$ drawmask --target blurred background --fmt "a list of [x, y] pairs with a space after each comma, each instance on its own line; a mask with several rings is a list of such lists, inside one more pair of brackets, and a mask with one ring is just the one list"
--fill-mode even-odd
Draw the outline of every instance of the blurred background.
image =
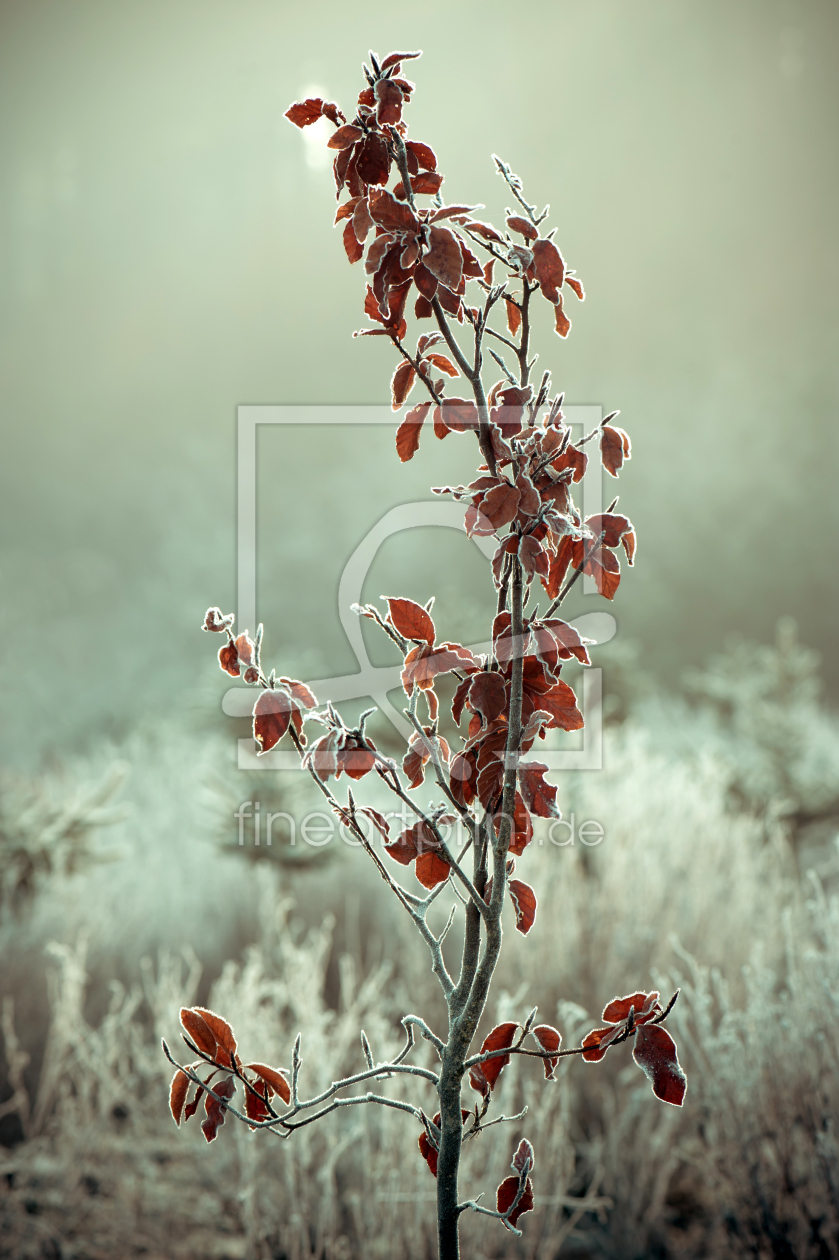
[[[609, 608], [619, 632], [602, 654], [608, 723], [604, 775], [568, 775], [559, 802], [605, 822], [602, 849], [539, 854], [552, 907], [500, 976], [495, 1000], [504, 1019], [535, 1002], [572, 1037], [615, 991], [682, 982], [683, 1040], [695, 1109], [662, 1118], [618, 1064], [604, 1095], [582, 1070], [567, 1076], [538, 1122], [557, 1185], [521, 1255], [839, 1255], [839, 1146], [835, 1137], [837, 993], [836, 829], [839, 822], [835, 565], [837, 442], [837, 6], [827, 0], [705, 0], [406, 3], [370, 12], [331, 3], [0, 3], [0, 601], [8, 628], [0, 641], [0, 1002], [5, 997], [0, 1075], [1, 1256], [86, 1255], [348, 1256], [428, 1253], [429, 1176], [422, 1165], [377, 1199], [404, 1140], [399, 1121], [374, 1117], [265, 1157], [240, 1133], [203, 1151], [165, 1118], [165, 1073], [154, 1040], [183, 999], [221, 1002], [256, 1037], [292, 1037], [302, 1021], [322, 1051], [323, 1072], [355, 1061], [358, 1022], [378, 1028], [384, 1049], [428, 982], [378, 885], [347, 853], [307, 864], [287, 851], [254, 863], [235, 852], [232, 812], [243, 799], [311, 804], [296, 778], [237, 771], [235, 740], [248, 726], [221, 715], [222, 680], [200, 626], [206, 606], [235, 607], [236, 409], [240, 403], [386, 404], [392, 359], [380, 339], [351, 340], [362, 325], [363, 283], [332, 228], [335, 184], [324, 151], [282, 117], [291, 100], [318, 93], [351, 109], [367, 50], [421, 49], [409, 129], [436, 150], [448, 201], [482, 202], [497, 223], [509, 202], [489, 155], [500, 153], [558, 225], [557, 242], [588, 293], [562, 343], [546, 318], [535, 345], [568, 401], [619, 409], [634, 450], [618, 489], [639, 534], [638, 561], [611, 606], [578, 591], [572, 614]], [[405, 469], [381, 427], [333, 433], [274, 427], [260, 434], [258, 588], [268, 658], [282, 672], [312, 678], [355, 667], [337, 615], [337, 581], [345, 560], [385, 508], [461, 474], [464, 447], [429, 442]], [[427, 530], [385, 546], [364, 592], [431, 597], [446, 638], [479, 636], [489, 606], [484, 562], [451, 532]], [[474, 1255], [507, 1254], [493, 1231], [478, 1221]], [[477, 1181], [508, 1163], [506, 1151], [476, 1156]], [[552, 978], [522, 993], [528, 955]], [[648, 911], [642, 923], [626, 903], [630, 885]], [[639, 1143], [636, 1173], [625, 1168], [629, 1140]]]

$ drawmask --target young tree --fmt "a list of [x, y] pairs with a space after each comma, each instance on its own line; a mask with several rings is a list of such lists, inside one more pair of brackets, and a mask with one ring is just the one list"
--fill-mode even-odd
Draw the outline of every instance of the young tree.
[[[532, 386], [531, 324], [548, 307], [559, 337], [569, 335], [565, 285], [582, 301], [583, 285], [566, 266], [542, 213], [526, 200], [520, 179], [497, 157], [496, 167], [518, 205], [501, 230], [475, 216], [476, 206], [444, 204], [434, 150], [409, 136], [402, 114], [414, 91], [401, 66], [420, 53], [392, 53], [363, 67], [366, 80], [350, 122], [334, 103], [312, 98], [292, 105], [285, 116], [301, 129], [325, 116], [336, 128], [330, 137], [344, 249], [351, 264], [364, 261], [368, 326], [356, 335], [388, 337], [400, 359], [391, 379], [392, 407], [398, 412], [416, 386], [426, 395], [399, 423], [395, 446], [402, 462], [415, 455], [426, 419], [438, 438], [474, 431], [482, 461], [472, 483], [435, 489], [464, 503], [466, 533], [496, 538], [490, 655], [439, 638], [429, 609], [405, 597], [355, 609], [378, 625], [404, 655], [402, 678], [412, 733], [401, 767], [378, 750], [365, 732], [366, 714], [351, 728], [331, 704], [322, 709], [304, 683], [264, 671], [261, 659], [262, 632], [233, 634], [233, 616], [209, 609], [203, 629], [222, 635], [221, 669], [261, 690], [254, 707], [253, 736], [264, 753], [287, 734], [331, 808], [364, 849], [430, 951], [431, 965], [445, 998], [449, 1025], [441, 1036], [416, 1014], [404, 1016], [405, 1046], [393, 1060], [377, 1063], [362, 1030], [364, 1068], [311, 1098], [300, 1095], [300, 1037], [292, 1049], [290, 1071], [241, 1060], [231, 1026], [203, 1007], [181, 1010], [185, 1041], [196, 1061], [177, 1067], [169, 1099], [176, 1123], [193, 1115], [204, 1098], [203, 1134], [211, 1142], [227, 1115], [284, 1137], [339, 1108], [369, 1103], [400, 1109], [417, 1121], [420, 1154], [436, 1179], [439, 1257], [450, 1260], [459, 1254], [458, 1222], [466, 1207], [489, 1214], [517, 1234], [519, 1219], [533, 1207], [534, 1150], [524, 1138], [513, 1154], [511, 1174], [497, 1188], [494, 1209], [458, 1195], [461, 1146], [489, 1124], [521, 1117], [488, 1118], [499, 1076], [514, 1054], [540, 1058], [547, 1080], [565, 1055], [597, 1063], [610, 1048], [632, 1039], [634, 1056], [660, 1099], [680, 1107], [687, 1087], [672, 1038], [662, 1025], [677, 995], [663, 1009], [657, 992], [640, 991], [608, 1002], [603, 1012], [605, 1027], [592, 1030], [579, 1047], [562, 1049], [559, 1030], [527, 1020], [500, 1024], [475, 1049], [473, 1045], [502, 945], [501, 909], [509, 897], [520, 933], [528, 933], [535, 919], [537, 894], [514, 873], [533, 835], [532, 816], [558, 819], [557, 788], [545, 780], [546, 764], [525, 757], [549, 729], [576, 730], [584, 724], [573, 691], [560, 677], [563, 661], [590, 663], [586, 640], [556, 614], [581, 573], [592, 575], [601, 594], [611, 601], [620, 583], [619, 548], [631, 566], [637, 544], [632, 524], [614, 508], [583, 521], [572, 496], [593, 450], [613, 478], [630, 455], [629, 437], [608, 418], [574, 444], [548, 371]], [[355, 781], [374, 773], [416, 820], [394, 837], [380, 811], [335, 794], [343, 774]], [[450, 882], [460, 893], [464, 919], [460, 970], [451, 975], [442, 948], [457, 906], [439, 935], [429, 928], [429, 909]], [[454, 752], [440, 733], [435, 679], [449, 673], [457, 680], [451, 716], [468, 727]], [[434, 1101], [427, 1109], [362, 1087], [404, 1073], [424, 1080]], [[417, 1033], [432, 1044], [440, 1061], [434, 1071], [410, 1062]], [[427, 772], [433, 776], [441, 801], [425, 809], [414, 800]], [[432, 325], [409, 349], [407, 308], [411, 297], [414, 317]], [[411, 864], [424, 895], [404, 887], [394, 872]], [[542, 614], [527, 602], [540, 583], [550, 601]], [[450, 846], [449, 827], [457, 820], [466, 839], [458, 853]], [[324, 732], [309, 746], [305, 724], [318, 723]], [[479, 1096], [473, 1108], [462, 1106], [465, 1084]], [[453, 380], [464, 381], [463, 397], [446, 392]], [[484, 369], [502, 373], [488, 389]]]

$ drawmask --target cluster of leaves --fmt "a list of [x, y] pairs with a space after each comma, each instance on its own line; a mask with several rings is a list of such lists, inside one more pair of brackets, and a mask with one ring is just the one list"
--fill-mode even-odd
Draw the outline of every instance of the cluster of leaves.
[[[290, 1101], [290, 1090], [284, 1071], [259, 1062], [243, 1065], [237, 1051], [237, 1043], [231, 1026], [220, 1016], [202, 1007], [181, 1008], [180, 1017], [186, 1045], [200, 1057], [186, 1069], [178, 1068], [170, 1085], [170, 1111], [177, 1125], [195, 1115], [203, 1097], [205, 1113], [201, 1128], [207, 1142], [214, 1141], [224, 1120], [226, 1110], [234, 1096], [237, 1082], [243, 1085], [245, 1113], [253, 1128], [267, 1120], [278, 1117], [270, 1100], [276, 1095], [287, 1105]], [[197, 1070], [207, 1063], [214, 1065], [205, 1077], [197, 1077]]]

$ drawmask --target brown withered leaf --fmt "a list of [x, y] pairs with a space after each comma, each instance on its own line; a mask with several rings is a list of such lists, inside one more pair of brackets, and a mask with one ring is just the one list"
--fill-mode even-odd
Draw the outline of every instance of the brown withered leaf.
[[484, 494], [478, 506], [481, 514], [488, 519], [496, 530], [513, 521], [518, 512], [521, 495], [518, 489], [505, 481]]
[[430, 646], [434, 645], [435, 629], [432, 618], [425, 608], [410, 599], [398, 597], [386, 597], [391, 621], [398, 633], [408, 640], [422, 640]]
[[231, 627], [235, 619], [234, 614], [223, 615], [218, 607], [212, 607], [207, 610], [202, 628], [205, 631], [218, 632], [222, 632]]
[[480, 714], [487, 726], [503, 713], [506, 706], [507, 690], [505, 681], [500, 673], [482, 671], [473, 675], [468, 693], [468, 704], [473, 711]]
[[442, 184], [444, 177], [440, 174], [436, 172], [432, 172], [420, 171], [417, 175], [411, 178], [411, 185], [412, 191], [416, 194], [420, 194], [435, 195], [439, 190]]
[[218, 658], [221, 669], [233, 677], [239, 677], [240, 671], [238, 660], [238, 653], [234, 642], [228, 642], [219, 651]]
[[657, 1025], [644, 1024], [636, 1029], [633, 1058], [638, 1066], [644, 1071], [651, 1083], [653, 1091], [658, 1098], [674, 1106], [682, 1106], [687, 1086], [685, 1074], [679, 1063], [676, 1045], [673, 1039], [665, 1029]]
[[425, 356], [428, 361], [446, 374], [451, 377], [456, 377], [460, 375], [458, 368], [444, 355], [436, 352]]
[[406, 141], [406, 147], [411, 154], [415, 157], [419, 166], [428, 171], [435, 171], [437, 164], [436, 156], [431, 148], [424, 143], [412, 140]]
[[[562, 1038], [557, 1029], [548, 1025], [539, 1025], [531, 1031], [541, 1050], [550, 1051], [559, 1051], [561, 1044]], [[554, 1071], [559, 1059], [558, 1057], [544, 1058], [543, 1063], [545, 1079], [554, 1079]]]
[[180, 1125], [183, 1109], [191, 1082], [183, 1071], [178, 1070], [173, 1077], [170, 1088], [170, 1110], [176, 1125]]
[[353, 220], [349, 219], [345, 225], [342, 236], [344, 246], [348, 261], [352, 264], [358, 261], [362, 258], [364, 251], [364, 246], [358, 239], [354, 227]]
[[[504, 1067], [511, 1061], [510, 1054], [498, 1054], [470, 1069], [470, 1084], [480, 1092], [484, 1092], [480, 1079], [473, 1081], [472, 1075], [478, 1068], [490, 1091], [494, 1088]], [[484, 1040], [480, 1049], [480, 1054], [506, 1049], [512, 1046], [521, 1027], [517, 1022], [505, 1022], [495, 1027]]]
[[[207, 1092], [205, 1102], [206, 1119], [202, 1123], [201, 1127], [205, 1138], [208, 1143], [214, 1140], [225, 1118], [225, 1110], [218, 1098]], [[214, 1093], [224, 1099], [228, 1100], [232, 1098], [235, 1091], [235, 1079], [231, 1076], [214, 1083], [212, 1087]]]
[[396, 367], [391, 381], [392, 403], [392, 410], [396, 411], [403, 405], [411, 391], [414, 383], [416, 374], [414, 368], [410, 362], [404, 361]]
[[[513, 819], [513, 833], [507, 850], [510, 855], [519, 856], [530, 842], [533, 836], [533, 825], [529, 812], [518, 790], [515, 796]], [[496, 831], [499, 831], [502, 815], [498, 814], [495, 821]]]
[[279, 1096], [286, 1105], [290, 1102], [290, 1090], [289, 1085], [281, 1070], [259, 1063], [251, 1063], [247, 1065], [247, 1070], [254, 1072], [263, 1081], [267, 1084], [271, 1092]]
[[465, 225], [469, 231], [475, 232], [485, 239], [502, 244], [504, 243], [503, 238], [497, 230], [491, 225], [477, 220], [469, 219]]
[[557, 818], [561, 816], [556, 805], [557, 787], [545, 782], [543, 777], [548, 768], [544, 763], [533, 762], [527, 763], [521, 762], [518, 768], [518, 777], [521, 794], [528, 809], [539, 817]]
[[385, 184], [389, 176], [391, 160], [384, 137], [377, 133], [371, 131], [360, 146], [356, 166], [359, 178], [366, 184], [371, 185]]
[[549, 558], [547, 553], [542, 547], [538, 540], [531, 535], [521, 536], [519, 542], [518, 555], [526, 574], [531, 578], [537, 574], [547, 576], [549, 569]]
[[179, 1017], [181, 1024], [197, 1049], [215, 1061], [218, 1045], [216, 1036], [203, 1017], [203, 1012], [195, 1008], [181, 1008]]
[[[414, 280], [421, 296], [429, 301], [435, 296], [438, 286], [437, 278], [420, 262], [414, 273]], [[432, 310], [429, 306], [429, 314]]]
[[[511, 1175], [504, 1180], [497, 1188], [497, 1212], [506, 1213], [515, 1201], [519, 1190], [519, 1176]], [[533, 1210], [534, 1200], [531, 1180], [527, 1177], [524, 1193], [515, 1208], [507, 1219], [512, 1226], [516, 1226], [520, 1216], [526, 1212]]]
[[584, 289], [581, 281], [575, 277], [566, 274], [565, 283], [569, 285], [575, 293], [579, 300], [584, 300], [585, 296]]
[[574, 692], [566, 683], [560, 680], [555, 683], [549, 690], [539, 695], [538, 700], [538, 708], [549, 713], [551, 718], [550, 727], [570, 731], [582, 729], [584, 725], [583, 717], [577, 706]]
[[414, 870], [417, 878], [422, 885], [428, 889], [432, 889], [449, 878], [451, 868], [445, 858], [433, 851], [428, 851], [423, 853], [417, 858]]
[[412, 408], [407, 414], [397, 430], [396, 439], [396, 448], [400, 459], [403, 463], [412, 458], [419, 446], [421, 428], [430, 407], [431, 402], [424, 402]]
[[371, 188], [367, 199], [370, 216], [373, 222], [390, 232], [418, 232], [419, 222], [411, 209], [406, 203], [398, 201], [388, 190], [381, 188]]
[[402, 108], [404, 97], [402, 90], [392, 79], [378, 79], [374, 89], [374, 94], [377, 101], [376, 120], [380, 126], [398, 124], [401, 120]]
[[464, 432], [478, 427], [478, 414], [476, 405], [473, 401], [459, 398], [450, 398], [443, 401], [441, 408], [442, 419], [448, 429], [458, 432]]
[[564, 338], [568, 336], [571, 328], [571, 320], [565, 315], [561, 293], [555, 309], [555, 330], [558, 335]]
[[511, 879], [508, 884], [511, 899], [516, 915], [516, 927], [519, 932], [526, 935], [534, 924], [536, 914], [537, 902], [535, 893], [531, 886], [517, 879]]
[[357, 239], [360, 243], [364, 243], [369, 232], [374, 225], [370, 215], [366, 197], [359, 197], [356, 201], [351, 217], [354, 231]]
[[560, 291], [565, 275], [565, 269], [564, 262], [558, 249], [552, 241], [544, 240], [535, 240], [532, 245], [535, 275], [544, 296], [551, 302], [555, 304], [559, 301]]
[[352, 145], [363, 135], [361, 128], [351, 124], [347, 124], [338, 128], [329, 139], [327, 147], [334, 150], [342, 150]]
[[519, 233], [528, 241], [535, 241], [538, 236], [538, 231], [534, 225], [529, 221], [519, 216], [510, 216], [505, 220], [508, 228]]
[[631, 458], [631, 446], [629, 437], [622, 429], [606, 424], [601, 430], [600, 446], [602, 465], [613, 477], [617, 477], [619, 471], [625, 461]]
[[324, 103], [321, 98], [308, 98], [304, 101], [292, 104], [284, 115], [288, 120], [301, 129], [316, 122], [322, 116]]
[[451, 230], [444, 227], [432, 226], [429, 230], [429, 248], [423, 259], [423, 264], [427, 270], [449, 289], [455, 290], [460, 283], [462, 272], [462, 256], [458, 240]]
[[388, 54], [380, 63], [380, 69], [383, 73], [392, 67], [399, 67], [400, 63], [405, 60], [416, 59], [422, 55], [421, 51], [407, 52], [400, 52], [396, 51]]
[[260, 754], [268, 752], [273, 749], [288, 729], [292, 710], [291, 698], [282, 690], [265, 690], [257, 699], [253, 712], [253, 738], [259, 745]]
[[521, 325], [522, 321], [521, 311], [518, 305], [509, 299], [505, 298], [508, 328], [512, 336], [516, 336]]

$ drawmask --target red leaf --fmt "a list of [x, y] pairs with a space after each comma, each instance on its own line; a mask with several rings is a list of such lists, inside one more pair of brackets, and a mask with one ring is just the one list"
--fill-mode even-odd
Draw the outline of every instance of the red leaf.
[[435, 171], [437, 164], [436, 156], [431, 148], [423, 143], [418, 141], [408, 140], [405, 147], [415, 156], [419, 166], [429, 171]]
[[629, 1018], [630, 1009], [634, 1008], [634, 1020], [636, 1024], [645, 1023], [661, 1010], [658, 991], [647, 992], [642, 991], [620, 998], [614, 998], [603, 1010], [602, 1018], [609, 1023], [617, 1024]]
[[476, 405], [469, 400], [458, 398], [452, 398], [443, 400], [441, 409], [442, 419], [448, 429], [459, 432], [464, 432], [478, 427], [478, 415]]
[[676, 1045], [669, 1033], [659, 1025], [643, 1025], [636, 1030], [633, 1057], [651, 1082], [654, 1094], [660, 1099], [675, 1106], [682, 1106], [687, 1086], [686, 1078], [678, 1060]]
[[429, 249], [423, 258], [423, 263], [427, 270], [449, 289], [456, 290], [460, 283], [462, 271], [462, 256], [458, 240], [452, 231], [445, 227], [432, 226], [429, 230]]
[[564, 681], [559, 681], [547, 692], [540, 694], [537, 707], [546, 711], [551, 715], [550, 727], [570, 731], [578, 730], [584, 728], [584, 719], [577, 706], [574, 692]]
[[372, 131], [360, 146], [356, 167], [360, 179], [366, 184], [385, 184], [389, 176], [391, 162], [384, 137]]
[[[519, 1190], [519, 1177], [514, 1175], [506, 1178], [499, 1186], [497, 1190], [497, 1210], [502, 1213], [506, 1213], [515, 1200]], [[516, 1207], [511, 1213], [508, 1219], [510, 1225], [515, 1226], [520, 1216], [524, 1213], [533, 1209], [534, 1201], [531, 1181], [528, 1177], [524, 1192]]]
[[538, 541], [533, 536], [521, 536], [518, 548], [518, 554], [525, 572], [532, 578], [536, 574], [547, 576], [549, 569], [549, 557]]
[[543, 240], [536, 240], [532, 245], [535, 275], [544, 296], [553, 303], [558, 303], [560, 296], [559, 292], [565, 276], [565, 267], [560, 253], [553, 241]]
[[521, 311], [517, 304], [505, 297], [508, 328], [512, 336], [516, 336], [522, 322], [522, 318]]
[[445, 355], [438, 353], [429, 353], [426, 357], [431, 363], [450, 377], [456, 377], [460, 375], [459, 371], [455, 366]]
[[234, 619], [234, 614], [223, 615], [218, 607], [212, 607], [207, 610], [202, 628], [204, 631], [221, 632], [232, 626]]
[[272, 1067], [259, 1063], [251, 1063], [247, 1065], [247, 1069], [255, 1073], [270, 1087], [270, 1092], [278, 1095], [286, 1105], [290, 1103], [290, 1089], [287, 1081], [281, 1071]]
[[415, 789], [421, 785], [424, 779], [424, 760], [420, 752], [415, 749], [409, 749], [403, 758], [402, 767], [411, 789]]
[[354, 227], [353, 220], [349, 219], [345, 225], [342, 238], [346, 254], [348, 259], [351, 264], [360, 260], [364, 252], [364, 248], [357, 238]]
[[475, 232], [485, 239], [504, 244], [503, 239], [496, 229], [490, 225], [477, 220], [469, 220], [466, 225], [469, 231]]
[[[532, 1030], [533, 1035], [541, 1049], [547, 1051], [559, 1050], [562, 1038], [558, 1030], [548, 1025], [539, 1025]], [[544, 1074], [546, 1079], [554, 1079], [554, 1070], [558, 1062], [558, 1057], [552, 1057], [543, 1059]]]
[[184, 1072], [178, 1070], [172, 1080], [170, 1090], [170, 1110], [176, 1125], [180, 1125], [181, 1118], [186, 1098], [191, 1082]]
[[[420, 171], [417, 175], [413, 176], [410, 181], [412, 192], [416, 194], [426, 194], [433, 195], [437, 193], [442, 184], [444, 177], [438, 173]], [[405, 198], [404, 184], [400, 181], [394, 190], [394, 196], [401, 198]]]
[[399, 201], [386, 189], [372, 188], [368, 196], [368, 206], [371, 219], [389, 232], [416, 232], [419, 227], [418, 220], [409, 206]]
[[449, 766], [450, 786], [453, 795], [459, 804], [468, 806], [475, 799], [476, 791], [477, 770], [476, 757], [473, 749], [466, 752], [459, 752], [455, 754]]
[[412, 408], [407, 414], [397, 430], [396, 439], [397, 452], [401, 461], [405, 462], [412, 458], [419, 446], [421, 428], [430, 407], [431, 402], [424, 402]]
[[273, 749], [288, 729], [292, 710], [291, 700], [284, 690], [265, 690], [257, 699], [253, 712], [253, 738], [259, 745], [259, 753], [263, 754]]
[[[201, 1127], [208, 1144], [216, 1138], [218, 1130], [224, 1122], [225, 1116], [225, 1111], [220, 1101], [208, 1092], [206, 1095], [205, 1108], [207, 1116]], [[230, 1076], [213, 1085], [214, 1093], [225, 1099], [229, 1100], [235, 1092], [235, 1079]]]
[[415, 59], [422, 55], [420, 50], [415, 52], [393, 52], [387, 55], [380, 64], [380, 69], [383, 72], [389, 69], [393, 66], [398, 66], [403, 60]]
[[[520, 1025], [515, 1022], [504, 1022], [493, 1029], [485, 1039], [481, 1047], [480, 1054], [501, 1050], [512, 1046], [516, 1038]], [[477, 1065], [491, 1091], [497, 1082], [503, 1068], [510, 1062], [511, 1056], [507, 1054], [499, 1054]], [[470, 1081], [479, 1092], [483, 1092], [480, 1086]], [[470, 1070], [470, 1078], [475, 1068]]]
[[535, 893], [531, 886], [516, 879], [510, 879], [509, 884], [510, 895], [516, 914], [516, 929], [526, 936], [535, 921], [537, 902]]
[[562, 296], [560, 293], [555, 309], [555, 330], [557, 334], [564, 338], [568, 336], [571, 328], [571, 322], [565, 314], [563, 304]]
[[430, 646], [434, 645], [435, 629], [431, 615], [420, 605], [409, 599], [403, 598], [387, 598], [388, 607], [391, 621], [398, 633], [407, 639], [422, 639]]
[[400, 122], [404, 97], [401, 88], [391, 79], [380, 79], [375, 83], [374, 92], [377, 102], [376, 118], [379, 125], [395, 125]]
[[628, 435], [621, 429], [608, 425], [604, 425], [601, 431], [600, 447], [602, 464], [612, 476], [616, 477], [625, 460], [631, 459], [631, 445]]
[[615, 1025], [605, 1029], [595, 1029], [588, 1033], [582, 1043], [584, 1050], [582, 1057], [586, 1062], [596, 1062], [601, 1060], [605, 1055], [608, 1046], [620, 1030]]
[[392, 409], [397, 410], [403, 405], [411, 391], [415, 380], [416, 373], [411, 363], [403, 360], [396, 369], [391, 380], [392, 402]]
[[327, 147], [334, 150], [342, 150], [347, 148], [358, 140], [363, 134], [360, 128], [351, 124], [339, 127], [333, 134], [328, 141]]
[[[425, 1131], [419, 1135], [418, 1143], [421, 1154], [426, 1161], [433, 1175], [437, 1177], [438, 1151], [431, 1143]], [[463, 1108], [461, 1112], [462, 1122], [465, 1123], [473, 1113]], [[433, 1125], [439, 1126], [441, 1118], [439, 1111], [433, 1118]]]
[[411, 827], [404, 830], [395, 842], [385, 846], [385, 852], [394, 860], [403, 865], [408, 865], [427, 851], [432, 851], [437, 848], [437, 843], [432, 833], [424, 822], [421, 820]]
[[517, 515], [521, 496], [519, 490], [506, 482], [502, 483], [486, 493], [478, 505], [479, 510], [492, 524], [495, 530], [499, 529], [513, 521]]
[[538, 236], [538, 232], [536, 228], [530, 221], [518, 216], [510, 216], [505, 220], [508, 228], [519, 233], [528, 241], [535, 241]]
[[575, 277], [566, 275], [565, 282], [567, 284], [572, 288], [579, 300], [584, 300], [585, 296], [584, 289], [581, 281]]
[[472, 710], [480, 714], [487, 725], [491, 723], [505, 711], [507, 694], [505, 681], [499, 672], [492, 673], [481, 671], [473, 676], [468, 696], [468, 702]]
[[556, 787], [544, 782], [543, 775], [548, 769], [547, 765], [536, 762], [519, 764], [518, 773], [521, 794], [528, 809], [540, 817], [553, 818], [562, 817], [555, 803], [557, 791]]
[[[532, 821], [529, 813], [519, 792], [517, 791], [515, 797], [513, 821], [515, 826], [508, 850], [508, 854], [517, 856], [521, 854], [532, 839], [533, 833]], [[502, 815], [498, 814], [495, 821], [496, 832], [499, 828]]]
[[238, 652], [233, 642], [229, 642], [219, 650], [218, 656], [220, 667], [226, 672], [233, 677], [238, 677], [240, 673], [238, 661]]
[[512, 1160], [511, 1165], [517, 1173], [522, 1173], [527, 1166], [530, 1172], [535, 1165], [535, 1154], [531, 1143], [526, 1139], [522, 1139]]
[[420, 855], [417, 859], [415, 867], [415, 873], [418, 880], [424, 887], [431, 889], [448, 879], [450, 872], [449, 863], [435, 851], [428, 851]]
[[285, 117], [291, 122], [300, 128], [313, 124], [322, 116], [324, 101], [320, 98], [308, 98], [303, 102], [294, 103], [286, 112]]
[[205, 1021], [201, 1012], [196, 1008], [182, 1008], [180, 1012], [180, 1021], [192, 1041], [197, 1048], [210, 1058], [215, 1059], [217, 1044], [216, 1037]]
[[268, 1106], [267, 1099], [270, 1092], [265, 1084], [259, 1083], [253, 1086], [253, 1090], [249, 1089], [245, 1090], [245, 1113], [249, 1120], [253, 1121], [255, 1125], [271, 1119], [271, 1113]]

